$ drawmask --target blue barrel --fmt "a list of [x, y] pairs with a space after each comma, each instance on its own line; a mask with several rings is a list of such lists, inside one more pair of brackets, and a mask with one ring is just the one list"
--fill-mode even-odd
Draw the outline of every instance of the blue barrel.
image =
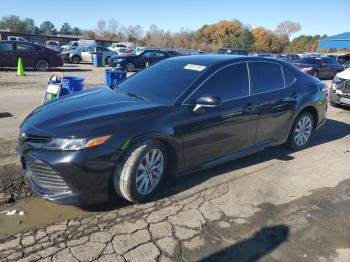
[[96, 53], [92, 54], [92, 61], [94, 66], [96, 67], [100, 67], [102, 66], [102, 62], [103, 54], [101, 53]]
[[126, 79], [127, 73], [125, 70], [119, 69], [106, 69], [105, 72], [105, 85], [111, 88], [117, 86], [119, 82], [120, 82], [125, 79]]
[[62, 86], [59, 96], [62, 96], [74, 93], [75, 92], [83, 90], [84, 86], [84, 78], [78, 77], [73, 77], [69, 76], [69, 77], [64, 76], [63, 79]]

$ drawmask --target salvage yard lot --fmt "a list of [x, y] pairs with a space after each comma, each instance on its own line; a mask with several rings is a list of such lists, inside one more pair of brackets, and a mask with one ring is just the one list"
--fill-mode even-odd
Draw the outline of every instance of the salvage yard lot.
[[[260, 258], [264, 261], [350, 261], [350, 168], [350, 109], [329, 107], [326, 125], [317, 132], [308, 148], [298, 152], [292, 152], [282, 146], [268, 149], [262, 152], [203, 171], [179, 178], [169, 178], [163, 183], [161, 192], [147, 204], [130, 204], [123, 200], [112, 206], [102, 206], [81, 210], [78, 218], [66, 213], [67, 207], [59, 207], [61, 214], [53, 221], [44, 221], [33, 229], [24, 222], [20, 227], [25, 230], [18, 233], [15, 226], [4, 229], [5, 221], [0, 213], [0, 261], [16, 261], [23, 257], [34, 260], [45, 259], [55, 261], [85, 261], [97, 259], [105, 261], [141, 260], [147, 258], [162, 261], [192, 261], [204, 259], [208, 261], [254, 261]], [[49, 73], [28, 71], [26, 77], [16, 77], [14, 70], [0, 72], [0, 113], [9, 113], [0, 118], [0, 138], [7, 142], [0, 150], [0, 161], [17, 162], [14, 147], [20, 122], [41, 102]], [[90, 65], [75, 65], [63, 67], [63, 74], [85, 77], [85, 86], [102, 86], [104, 79], [103, 68], [95, 68]], [[0, 210], [12, 210], [16, 205], [0, 205]], [[33, 215], [30, 210], [24, 210], [27, 221]], [[25, 209], [25, 200], [18, 200]], [[51, 207], [58, 208], [53, 204], [46, 204]], [[331, 81], [325, 81], [329, 86]]]

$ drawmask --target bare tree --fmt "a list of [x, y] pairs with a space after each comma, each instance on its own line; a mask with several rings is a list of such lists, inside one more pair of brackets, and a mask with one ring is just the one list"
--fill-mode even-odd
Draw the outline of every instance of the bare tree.
[[119, 22], [114, 19], [112, 19], [108, 21], [108, 31], [113, 34], [116, 35], [119, 29]]
[[290, 21], [282, 21], [284, 22], [280, 22], [276, 28], [275, 33], [281, 36], [283, 35], [287, 35], [289, 37], [294, 33], [295, 33], [301, 30], [301, 25], [298, 23]]
[[106, 28], [106, 24], [105, 20], [101, 19], [103, 20], [99, 20], [97, 24], [98, 33], [101, 34], [105, 33]]

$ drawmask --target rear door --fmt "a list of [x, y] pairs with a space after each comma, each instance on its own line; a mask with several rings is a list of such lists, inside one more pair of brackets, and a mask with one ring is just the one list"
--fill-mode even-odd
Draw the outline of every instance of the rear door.
[[15, 60], [13, 57], [13, 43], [11, 42], [3, 42], [1, 43], [0, 44], [0, 67], [12, 67], [17, 65]]
[[21, 42], [17, 42], [13, 44], [15, 45], [14, 46], [13, 58], [16, 62], [21, 56], [23, 64], [26, 67], [34, 67], [36, 61], [35, 60], [33, 52], [34, 52], [34, 48], [32, 44], [31, 43]]
[[262, 62], [248, 62], [253, 95], [258, 102], [258, 121], [257, 130], [255, 138], [255, 144], [277, 141], [284, 138], [288, 135], [289, 130], [297, 102], [298, 95], [299, 95], [293, 85], [296, 80], [292, 73], [287, 70], [278, 63], [270, 62]]

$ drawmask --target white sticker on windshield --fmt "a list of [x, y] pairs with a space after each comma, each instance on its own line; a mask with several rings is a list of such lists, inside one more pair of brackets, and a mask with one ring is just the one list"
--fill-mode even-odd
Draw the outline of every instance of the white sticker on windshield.
[[188, 64], [183, 68], [185, 69], [198, 71], [202, 71], [207, 67], [205, 66], [192, 64]]

